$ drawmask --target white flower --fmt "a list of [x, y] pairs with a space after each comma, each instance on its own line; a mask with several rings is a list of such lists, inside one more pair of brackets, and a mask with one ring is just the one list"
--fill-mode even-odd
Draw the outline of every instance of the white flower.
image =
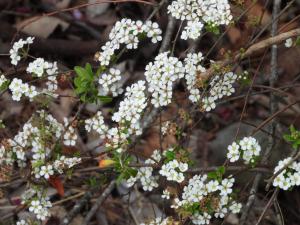
[[28, 90], [25, 94], [24, 92], [25, 96], [26, 96], [30, 98], [31, 99], [32, 99], [39, 94], [36, 90], [36, 87], [34, 86], [29, 86]]
[[216, 108], [216, 106], [215, 99], [212, 97], [206, 97], [208, 98], [204, 98], [203, 101], [203, 109], [204, 107], [205, 111], [209, 111], [207, 112], [211, 111], [211, 110]]
[[119, 82], [121, 79], [121, 74], [120, 70], [112, 68], [110, 68], [108, 72], [101, 75], [98, 81], [99, 84], [101, 85], [100, 90], [100, 94], [103, 95], [107, 95], [111, 92], [113, 96], [117, 96], [123, 92], [123, 90], [120, 83]]
[[41, 210], [42, 208], [41, 204], [39, 200], [35, 200], [31, 201], [29, 209], [30, 212], [34, 212], [35, 213], [39, 212], [40, 208]]
[[93, 130], [97, 132], [100, 136], [100, 137], [104, 138], [106, 133], [107, 133], [108, 128], [105, 124], [104, 122], [104, 118], [101, 111], [98, 111], [94, 117], [85, 120], [85, 129], [89, 132], [91, 132]]
[[227, 208], [222, 208], [218, 209], [214, 215], [216, 218], [224, 218], [225, 217], [225, 213], [226, 215], [228, 211]]
[[16, 225], [29, 225], [25, 220], [21, 220], [17, 222]]
[[205, 212], [202, 214], [197, 213], [192, 216], [192, 222], [195, 224], [199, 225], [208, 224], [210, 223], [211, 215], [209, 215], [209, 214]]
[[77, 164], [79, 164], [81, 162], [81, 158], [75, 157], [68, 158], [64, 156], [59, 157], [61, 158], [55, 160], [53, 164], [53, 169], [57, 171], [58, 173], [62, 174], [64, 169], [68, 169], [71, 168]]
[[198, 21], [188, 21], [187, 25], [184, 28], [181, 35], [181, 39], [186, 40], [189, 38], [194, 40], [198, 38], [201, 34], [203, 27], [204, 26], [202, 22]]
[[4, 75], [1, 75], [0, 78], [0, 87], [6, 82], [8, 81]]
[[126, 182], [128, 187], [132, 187], [136, 182], [137, 181], [137, 177], [130, 177], [129, 180], [128, 178]]
[[162, 176], [165, 176], [167, 180], [171, 181], [175, 181], [179, 183], [180, 183], [184, 181], [184, 176], [182, 172], [185, 172], [188, 168], [188, 164], [180, 162], [179, 162], [175, 159], [165, 164], [163, 164], [159, 172]]
[[293, 42], [292, 38], [287, 38], [289, 39], [286, 39], [285, 43], [285, 47], [289, 48], [292, 47], [293, 43]]
[[166, 189], [162, 191], [164, 192], [163, 193], [161, 197], [164, 199], [170, 199], [170, 192]]
[[179, 79], [184, 77], [184, 68], [182, 63], [177, 58], [173, 57], [168, 57], [168, 52], [164, 52], [155, 57], [155, 61], [148, 64], [145, 69], [145, 76], [148, 83], [148, 90], [151, 94], [152, 97], [151, 102], [156, 108], [167, 105], [171, 103], [173, 86], [175, 81]]
[[231, 206], [229, 208], [232, 212], [232, 213], [236, 214], [239, 213], [242, 207], [242, 204], [240, 203], [233, 202]]
[[204, 24], [208, 24], [212, 26], [228, 25], [232, 19], [232, 16], [230, 10], [230, 6], [228, 0], [174, 0], [168, 7], [168, 13], [177, 19], [183, 20], [187, 20], [187, 26], [185, 27], [181, 36], [184, 39], [190, 38], [195, 39], [200, 36], [200, 32]]
[[234, 180], [234, 178], [230, 178], [232, 179], [223, 179], [220, 186], [219, 185], [219, 190], [221, 191], [220, 195], [227, 195], [232, 193], [232, 188]]
[[248, 164], [254, 161], [254, 157], [255, 157], [259, 156], [261, 151], [261, 147], [257, 141], [254, 137], [245, 137], [238, 143], [234, 142], [230, 145], [228, 147], [227, 158], [228, 158], [230, 162], [234, 162], [238, 160], [240, 156], [241, 152], [242, 153], [242, 157], [247, 165]]
[[34, 37], [29, 37], [25, 40], [21, 39], [13, 44], [13, 46], [9, 53], [10, 53], [11, 63], [12, 64], [16, 66], [23, 56], [24, 55], [20, 55], [20, 49], [23, 49], [25, 54], [25, 49], [22, 48], [26, 45], [29, 45], [33, 43]]
[[197, 79], [198, 73], [201, 73], [206, 71], [206, 70], [201, 64], [203, 57], [201, 52], [197, 53], [189, 53], [185, 59], [184, 58], [185, 77], [187, 85], [187, 89], [189, 90], [190, 94], [189, 99], [194, 103], [198, 102], [200, 99], [200, 91], [197, 87]]
[[[293, 160], [291, 159], [293, 158], [289, 157], [285, 159], [279, 161], [277, 166], [276, 166], [274, 170], [274, 174], [281, 170], [281, 173], [277, 175], [273, 181], [273, 185], [274, 187], [278, 187], [284, 190], [287, 190], [293, 187], [294, 186], [299, 186], [300, 184], [300, 163], [298, 162], [289, 163]], [[287, 169], [284, 169], [282, 172], [282, 168], [286, 167], [287, 165]]]
[[238, 160], [240, 155], [239, 145], [235, 142], [232, 143], [232, 144], [228, 146], [228, 150], [227, 157], [228, 158], [230, 162], [234, 162]]
[[38, 58], [33, 61], [34, 62], [29, 63], [29, 64], [26, 70], [29, 73], [31, 73], [37, 76], [37, 77], [41, 77], [45, 74], [49, 75], [50, 76], [54, 75], [57, 71], [57, 66], [56, 62], [54, 63], [53, 64], [46, 61], [42, 58]]
[[210, 192], [214, 192], [218, 190], [219, 186], [219, 182], [216, 180], [213, 180], [209, 181], [206, 185], [207, 190], [210, 194]]
[[64, 134], [63, 139], [64, 137], [64, 144], [68, 146], [74, 146], [76, 145], [77, 135], [75, 132], [75, 130], [71, 125], [70, 126], [68, 121], [67, 118], [64, 118], [65, 127], [67, 127], [67, 129]]
[[42, 166], [40, 170], [40, 176], [42, 176], [46, 179], [49, 179], [50, 176], [54, 174], [53, 166], [52, 165], [48, 165], [46, 166]]
[[101, 48], [102, 52], [99, 53], [98, 60], [102, 66], [107, 66], [110, 64], [111, 58], [114, 55], [115, 51], [119, 49], [123, 43], [127, 49], [135, 49], [138, 47], [139, 39], [140, 34], [144, 33], [150, 38], [153, 43], [155, 43], [162, 40], [161, 34], [162, 32], [159, 27], [157, 23], [152, 23], [150, 20], [145, 23], [141, 21], [132, 21], [134, 20], [124, 18], [121, 21], [117, 21], [110, 33], [109, 36], [110, 41], [106, 42], [106, 44]]
[[139, 122], [142, 114], [147, 105], [146, 100], [145, 89], [146, 89], [145, 85], [145, 81], [137, 81], [139, 82], [135, 83], [129, 87], [126, 88], [125, 96], [124, 100], [120, 102], [119, 109], [118, 111], [113, 114], [112, 119], [114, 121], [118, 123], [124, 123], [129, 122], [128, 133], [127, 135], [132, 134], [140, 135], [141, 134], [141, 130]]

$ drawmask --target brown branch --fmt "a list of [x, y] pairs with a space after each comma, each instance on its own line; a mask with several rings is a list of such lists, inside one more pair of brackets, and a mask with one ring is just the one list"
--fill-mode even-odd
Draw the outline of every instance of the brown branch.
[[[274, 88], [275, 83], [277, 80], [277, 53], [278, 55], [276, 40], [281, 36], [276, 36], [277, 32], [278, 24], [278, 15], [280, 10], [281, 0], [275, 0], [273, 4], [272, 19], [272, 29], [271, 33], [272, 37], [261, 42], [253, 45], [254, 46], [249, 47], [247, 51], [240, 57], [247, 57], [247, 54], [252, 54], [252, 52], [260, 50], [265, 48], [265, 46], [272, 46], [271, 51], [271, 74], [269, 77], [269, 84], [271, 88]], [[262, 156], [261, 164], [265, 164], [267, 161], [269, 156], [273, 149], [275, 144], [275, 139], [272, 137], [275, 135], [276, 127], [276, 122], [277, 121], [273, 120], [270, 127], [269, 132], [272, 134], [268, 136], [268, 145]], [[243, 211], [240, 221], [241, 225], [245, 224], [246, 220], [255, 200], [255, 195], [250, 195], [247, 201], [246, 206]], [[273, 115], [276, 111], [278, 107], [276, 96], [270, 91], [270, 114]], [[262, 173], [259, 173], [255, 176], [253, 184], [250, 190], [250, 194], [257, 192], [258, 186], [262, 177]], [[262, 215], [263, 216], [264, 212]]]
[[264, 209], [257, 222], [256, 225], [259, 225], [268, 209], [270, 208], [272, 204], [275, 200], [278, 194], [279, 190], [277, 187], [276, 189], [272, 195], [270, 199]]
[[[296, 37], [300, 35], [300, 28], [298, 28], [287, 32], [283, 33], [273, 37], [268, 38], [250, 46], [244, 53], [237, 53], [232, 59], [216, 62], [217, 67], [221, 67], [219, 68], [225, 67], [233, 63], [250, 56], [262, 50], [263, 49], [270, 47], [271, 45], [278, 44], [284, 41], [289, 38]], [[207, 71], [201, 74], [202, 79], [206, 80], [213, 76], [215, 72], [215, 67], [210, 67]]]
[[[250, 172], [254, 172], [269, 173], [273, 173], [271, 172], [273, 171], [266, 167], [261, 167], [259, 166], [254, 168], [250, 168], [247, 166], [227, 166], [226, 169], [226, 171], [235, 171], [246, 170]], [[220, 167], [214, 166], [210, 167], [204, 168], [198, 168], [190, 169], [186, 172], [191, 173], [208, 172], [217, 170]]]
[[93, 206], [88, 213], [85, 218], [82, 224], [82, 225], [86, 225], [89, 224], [90, 221], [99, 208], [103, 202], [108, 196], [114, 188], [116, 183], [117, 182], [113, 180], [107, 187], [103, 192], [97, 199]]
[[253, 135], [259, 131], [259, 130], [271, 121], [277, 116], [281, 113], [285, 111], [294, 105], [300, 102], [300, 100], [297, 100], [289, 104], [280, 110], [279, 110], [275, 113], [265, 120], [257, 127], [252, 131], [251, 135]]

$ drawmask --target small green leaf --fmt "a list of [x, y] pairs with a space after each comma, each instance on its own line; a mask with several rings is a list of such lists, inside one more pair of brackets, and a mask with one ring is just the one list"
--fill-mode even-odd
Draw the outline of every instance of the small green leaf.
[[224, 166], [220, 166], [217, 170], [218, 172], [221, 176], [225, 174], [225, 167]]
[[83, 78], [87, 76], [86, 70], [83, 68], [79, 66], [75, 66], [74, 69], [76, 73], [79, 77]]
[[296, 46], [300, 46], [300, 36], [298, 37], [297, 38], [295, 42]]
[[221, 34], [220, 33], [219, 26], [216, 25], [212, 23], [207, 23], [205, 27], [208, 32], [211, 32], [217, 35]]
[[88, 63], [86, 63], [85, 69], [87, 73], [87, 76], [88, 74], [90, 78], [93, 78], [94, 76], [93, 69], [92, 71], [92, 66]]
[[211, 171], [213, 172], [210, 172], [207, 174], [208, 178], [213, 179], [218, 179], [218, 175], [217, 175], [216, 171]]
[[166, 151], [165, 154], [167, 161], [166, 159], [167, 162], [171, 161], [175, 159], [175, 152], [173, 151]]
[[98, 98], [101, 102], [105, 103], [109, 103], [114, 99], [112, 97], [108, 96], [98, 96]]

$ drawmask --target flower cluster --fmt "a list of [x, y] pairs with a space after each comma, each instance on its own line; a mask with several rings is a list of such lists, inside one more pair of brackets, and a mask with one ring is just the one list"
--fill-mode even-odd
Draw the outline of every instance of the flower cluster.
[[155, 220], [153, 220], [147, 223], [142, 223], [139, 225], [163, 225], [176, 224], [171, 217], [164, 218], [164, 219], [160, 217], [156, 217], [158, 218], [155, 218]]
[[29, 205], [29, 211], [34, 213], [39, 220], [44, 220], [51, 215], [49, 210], [52, 206], [51, 202], [50, 202], [48, 197], [46, 191], [43, 190], [36, 186], [32, 186], [32, 187], [24, 192], [21, 197], [22, 197], [22, 204], [26, 204]]
[[200, 52], [198, 53], [189, 53], [185, 59], [184, 58], [185, 68], [185, 77], [187, 85], [187, 89], [188, 89], [190, 93], [189, 98], [193, 103], [195, 103], [199, 101], [201, 96], [200, 95], [200, 91], [197, 87], [197, 75], [206, 71], [206, 70], [200, 63], [202, 62], [203, 58], [202, 53]]
[[[139, 122], [142, 114], [147, 105], [146, 100], [145, 89], [146, 89], [145, 85], [145, 81], [137, 81], [139, 82], [135, 83], [129, 87], [126, 88], [125, 97], [125, 98], [121, 103], [120, 101], [119, 110], [113, 114], [112, 119], [114, 121], [118, 123], [122, 126], [124, 126], [128, 128], [128, 134], [133, 134], [140, 135], [142, 131], [141, 130]], [[127, 125], [129, 122], [129, 126]]]
[[63, 136], [64, 140], [64, 144], [68, 146], [74, 146], [76, 145], [76, 141], [78, 137], [76, 133], [75, 128], [71, 125], [73, 124], [70, 124], [67, 118], [64, 118], [64, 125], [66, 129], [66, 130]]
[[101, 95], [106, 95], [110, 93], [112, 93], [113, 97], [117, 96], [123, 92], [122, 86], [118, 83], [121, 79], [121, 74], [120, 70], [114, 68], [110, 68], [108, 72], [101, 75], [98, 81], [98, 82], [101, 86], [100, 91], [101, 91]]
[[21, 39], [13, 44], [13, 46], [9, 53], [10, 53], [11, 63], [11, 64], [16, 66], [23, 56], [27, 54], [26, 49], [23, 49], [25, 45], [29, 45], [33, 43], [34, 38], [33, 37], [29, 37], [25, 40]]
[[57, 62], [53, 62], [53, 63], [45, 61], [43, 58], [38, 58], [33, 61], [34, 62], [29, 63], [28, 67], [27, 68], [27, 72], [32, 74], [35, 76], [39, 77], [46, 76], [47, 78], [46, 86], [47, 88], [42, 91], [48, 94], [51, 94], [57, 90], [58, 84], [56, 77], [56, 76], [58, 73], [58, 71]]
[[47, 75], [49, 76], [54, 75], [57, 71], [57, 64], [56, 62], [52, 63], [46, 61], [42, 58], [38, 58], [33, 61], [34, 62], [29, 63], [29, 64], [26, 70], [29, 73], [33, 74], [38, 77], [42, 77], [43, 75]]
[[161, 34], [162, 32], [159, 27], [157, 23], [155, 23], [148, 21], [144, 23], [141, 21], [134, 21], [130, 19], [125, 19], [125, 18], [117, 22], [111, 31], [109, 35], [110, 41], [106, 42], [106, 43], [102, 48], [102, 52], [97, 55], [98, 60], [102, 66], [108, 66], [116, 50], [120, 48], [121, 44], [125, 45], [127, 49], [136, 49], [138, 46], [139, 38], [142, 34], [146, 34], [147, 38], [151, 38], [152, 44], [162, 40]]
[[92, 130], [96, 132], [100, 135], [101, 138], [104, 138], [106, 133], [108, 129], [104, 122], [104, 119], [101, 111], [98, 111], [94, 117], [90, 118], [85, 120], [85, 128], [87, 132], [91, 132]]
[[[54, 96], [54, 92], [58, 88], [57, 82], [56, 75], [58, 71], [57, 62], [51, 63], [46, 61], [42, 58], [38, 58], [29, 64], [26, 71], [34, 76], [41, 77], [47, 74], [47, 78], [46, 87], [42, 90], [38, 91], [36, 87], [23, 82], [21, 79], [15, 78], [10, 82], [9, 89], [12, 93], [12, 99], [16, 101], [20, 101], [22, 96], [26, 96], [32, 101], [34, 97], [40, 94], [44, 93], [49, 94]], [[11, 50], [11, 57], [15, 58], [14, 64], [15, 63], [20, 60], [21, 56], [18, 55], [19, 50], [24, 47], [25, 44], [30, 44], [33, 42], [33, 38], [28, 38], [26, 41], [20, 40], [17, 42], [15, 42], [13, 47]], [[7, 82], [7, 79], [2, 75], [0, 79], [0, 88], [4, 82]]]
[[278, 187], [284, 190], [288, 190], [294, 186], [299, 186], [300, 184], [300, 163], [298, 162], [293, 162], [291, 156], [287, 158], [279, 161], [277, 166], [276, 166], [274, 170], [274, 174], [278, 173], [278, 172], [284, 168], [285, 168], [281, 173], [277, 175], [273, 182], [273, 187]]
[[[158, 187], [158, 177], [153, 175], [153, 168], [149, 166], [150, 167], [141, 167], [138, 171], [137, 175], [135, 176], [131, 176], [127, 181], [127, 185], [130, 187], [134, 185], [139, 179], [140, 181], [144, 191], [152, 191], [154, 187], [155, 188]], [[145, 161], [146, 164], [153, 165], [161, 160], [161, 156], [159, 151], [155, 149], [151, 157]]]
[[102, 112], [98, 112], [95, 117], [85, 120], [85, 127], [88, 132], [94, 130], [99, 133], [102, 138], [107, 138], [106, 147], [114, 149], [118, 152], [123, 152], [123, 145], [127, 143], [127, 138], [131, 135], [140, 135], [142, 132], [140, 125], [140, 119], [144, 110], [147, 105], [146, 101], [145, 88], [145, 81], [139, 81], [126, 88], [125, 99], [121, 101], [119, 106], [119, 110], [113, 114], [112, 119], [113, 121], [118, 123], [118, 127], [113, 127], [109, 129], [104, 123], [104, 119], [101, 113]]
[[208, 179], [207, 175], [196, 175], [190, 179], [188, 185], [184, 187], [182, 195], [182, 200], [175, 198], [174, 203], [171, 207], [177, 209], [187, 210], [192, 207], [193, 209], [197, 208], [200, 210], [193, 213], [191, 219], [194, 224], [209, 224], [212, 217], [223, 218], [230, 209], [234, 213], [238, 213], [241, 208], [241, 204], [233, 201], [231, 194], [232, 194], [232, 189], [234, 182], [234, 178], [226, 178], [220, 181], [213, 179]]
[[42, 200], [32, 200], [30, 204], [29, 211], [34, 213], [35, 214], [36, 214], [37, 219], [44, 220], [48, 217], [50, 216], [49, 208], [53, 207], [52, 206], [51, 202], [49, 200], [45, 199], [40, 199]]
[[186, 163], [179, 162], [175, 159], [171, 161], [170, 161], [162, 166], [159, 172], [162, 176], [165, 176], [168, 181], [174, 181], [180, 183], [184, 181], [184, 175], [183, 173], [187, 171], [188, 167], [188, 164]]
[[240, 157], [242, 157], [246, 164], [253, 163], [258, 156], [259, 156], [261, 151], [261, 147], [258, 142], [254, 137], [244, 137], [244, 138], [237, 143], [238, 142], [233, 142], [232, 144], [228, 146], [228, 150], [227, 157], [228, 158], [230, 162], [234, 162], [238, 160], [239, 160]]
[[168, 52], [163, 52], [165, 53], [161, 53], [155, 57], [155, 61], [148, 64], [145, 69], [145, 76], [148, 83], [148, 90], [152, 95], [151, 103], [156, 107], [167, 106], [170, 102], [171, 104], [173, 86], [174, 82], [179, 79], [184, 77], [184, 68], [182, 63], [175, 57], [168, 57]]
[[14, 78], [11, 82], [9, 86], [9, 89], [12, 93], [12, 99], [15, 101], [20, 101], [23, 95], [30, 98], [32, 100], [36, 95], [37, 97], [38, 93], [35, 86], [28, 85], [27, 83], [23, 83], [22, 79]]
[[[64, 156], [57, 156], [52, 154], [52, 151], [63, 133], [64, 127], [52, 116], [44, 111], [39, 111], [36, 115], [32, 116], [24, 125], [22, 129], [17, 133], [13, 139], [2, 140], [0, 147], [0, 163], [3, 164], [3, 163], [11, 165], [16, 161], [19, 167], [24, 167], [28, 164], [30, 164], [35, 179], [48, 179], [56, 173], [62, 174], [64, 170], [68, 169], [81, 162], [81, 158], [74, 157], [68, 158]], [[38, 219], [43, 220], [50, 215], [49, 210], [51, 203], [45, 195], [43, 190], [37, 190], [30, 187], [29, 192], [25, 192], [24, 203], [29, 204], [29, 211], [35, 213]], [[30, 154], [25, 154], [26, 152], [30, 152]]]
[[72, 157], [68, 158], [64, 156], [60, 156], [60, 158], [56, 159], [53, 164], [53, 166], [58, 173], [61, 174], [62, 174], [64, 170], [69, 169], [73, 167], [81, 162], [81, 158], [76, 157]]
[[221, 25], [228, 25], [233, 18], [230, 11], [230, 5], [228, 0], [177, 0], [172, 2], [172, 4], [168, 6], [168, 11], [174, 18], [182, 20], [186, 20], [187, 24], [182, 33], [181, 38], [185, 39], [189, 38], [194, 39], [198, 38], [205, 23], [206, 24], [215, 27]]
[[233, 86], [233, 85], [236, 81], [238, 78], [238, 76], [232, 72], [229, 72], [224, 74], [224, 76], [222, 76], [216, 75], [211, 81], [209, 85], [211, 87], [208, 94], [203, 100], [203, 107], [205, 111], [210, 111], [216, 107], [216, 102], [217, 100], [222, 98], [225, 96], [229, 96], [233, 94], [235, 90]]

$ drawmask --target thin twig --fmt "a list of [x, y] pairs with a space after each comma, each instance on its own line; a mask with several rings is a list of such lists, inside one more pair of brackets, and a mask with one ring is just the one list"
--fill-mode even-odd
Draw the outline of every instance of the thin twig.
[[92, 196], [92, 195], [95, 190], [88, 190], [83, 197], [74, 205], [72, 209], [63, 220], [60, 225], [68, 225], [73, 219], [81, 210], [89, 201]]
[[276, 189], [272, 195], [270, 199], [264, 209], [257, 222], [256, 225], [259, 225], [268, 209], [270, 208], [272, 204], [275, 200], [278, 194], [279, 190], [277, 187]]
[[89, 224], [90, 221], [99, 208], [103, 202], [108, 196], [114, 188], [116, 183], [116, 182], [114, 179], [107, 187], [103, 192], [97, 199], [93, 206], [88, 213], [85, 218], [82, 224], [82, 225], [86, 225]]
[[[255, 177], [253, 184], [250, 191], [250, 195], [247, 201], [246, 206], [243, 211], [240, 222], [241, 225], [244, 225], [247, 219], [249, 213], [255, 201], [255, 197], [254, 193], [256, 193], [263, 174], [259, 172]], [[269, 84], [273, 89], [277, 80], [277, 45], [273, 43], [271, 51], [271, 74], [269, 80]], [[270, 134], [268, 138], [268, 146], [263, 154], [261, 162], [263, 164], [266, 162], [270, 154], [273, 149], [275, 144], [275, 140], [273, 137], [275, 134], [276, 126], [276, 122], [277, 121], [273, 120], [269, 132]], [[277, 35], [278, 20], [278, 15], [280, 10], [281, 0], [275, 0], [273, 5], [272, 20], [272, 29], [271, 34], [273, 39]], [[276, 96], [270, 91], [270, 114], [273, 115], [277, 111], [278, 105], [276, 100]], [[263, 218], [264, 212], [263, 212], [260, 219]], [[260, 221], [259, 219], [258, 225]]]

